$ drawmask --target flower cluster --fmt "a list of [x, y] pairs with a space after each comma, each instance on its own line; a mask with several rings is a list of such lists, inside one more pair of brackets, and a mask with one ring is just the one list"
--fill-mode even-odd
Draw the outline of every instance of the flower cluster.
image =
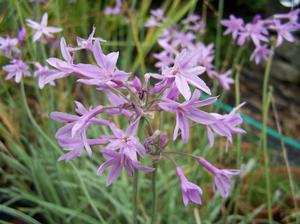
[[104, 11], [105, 15], [109, 16], [110, 15], [117, 15], [121, 14], [122, 10], [122, 1], [120, 0], [115, 0], [115, 6], [113, 7], [106, 7]]
[[255, 49], [252, 54], [250, 58], [251, 60], [255, 60], [256, 64], [267, 59], [269, 55], [273, 53], [270, 47], [270, 38], [274, 32], [276, 40], [276, 47], [280, 46], [284, 42], [282, 41], [286, 40], [293, 43], [295, 39], [292, 33], [300, 29], [300, 25], [298, 22], [298, 20], [300, 9], [296, 9], [286, 14], [276, 14], [271, 18], [266, 19], [262, 19], [260, 15], [254, 17], [251, 22], [245, 24], [244, 20], [241, 18], [237, 18], [233, 15], [230, 15], [229, 19], [222, 20], [222, 25], [226, 27], [224, 34], [226, 35], [231, 34], [233, 39], [240, 46], [244, 45], [247, 41], [251, 40], [255, 46]]
[[[209, 78], [216, 80], [219, 85], [225, 90], [229, 90], [234, 81], [231, 77], [231, 70], [219, 73], [213, 64], [214, 58], [214, 53], [213, 44], [206, 45], [201, 41], [197, 37], [205, 32], [205, 26], [199, 15], [193, 14], [182, 20], [182, 23], [169, 29], [164, 29], [158, 43], [162, 50], [154, 54], [154, 58], [159, 61], [154, 65], [165, 73], [170, 69], [170, 65], [175, 64], [177, 67], [177, 61], [183, 57], [189, 62], [186, 66], [196, 65], [203, 68], [193, 72], [197, 73], [196, 76], [205, 72]], [[145, 26], [162, 26], [161, 21], [164, 21], [161, 8], [151, 12], [152, 16]], [[205, 89], [199, 89], [209, 94], [208, 90], [205, 86]], [[196, 82], [200, 84], [199, 78]], [[204, 83], [201, 84], [204, 87]]]
[[4, 37], [0, 37], [0, 55], [4, 55], [6, 57], [10, 60], [10, 64], [6, 65], [3, 66], [2, 69], [7, 72], [5, 79], [9, 79], [14, 78], [18, 84], [21, 80], [23, 76], [30, 76], [29, 67], [27, 63], [20, 59], [21, 54], [21, 50], [18, 47], [23, 45], [24, 39], [24, 32], [26, 33], [22, 28], [19, 33], [17, 38], [12, 37], [8, 36]]
[[145, 27], [159, 27], [164, 21], [165, 20], [164, 15], [164, 11], [162, 9], [158, 8], [159, 9], [153, 10], [150, 11], [151, 15], [150, 19], [145, 23]]
[[[14, 78], [17, 83], [19, 83], [23, 76], [33, 76], [38, 78], [38, 84], [40, 88], [43, 88], [45, 84], [49, 84], [54, 85], [53, 80], [49, 79], [56, 71], [48, 68], [48, 66], [42, 66], [39, 62], [25, 61], [22, 58], [22, 51], [19, 49], [24, 47], [26, 41], [27, 35], [26, 29], [23, 26], [19, 31], [16, 37], [12, 37], [8, 36], [4, 37], [0, 37], [0, 55], [4, 55], [6, 57], [10, 60], [10, 65], [5, 65], [1, 68], [7, 72], [6, 79]], [[42, 17], [40, 23], [29, 19], [26, 20], [28, 27], [32, 29], [34, 33], [32, 37], [32, 41], [35, 42], [39, 40], [43, 41], [43, 44], [47, 43], [51, 43], [52, 47], [56, 42], [56, 41], [53, 35], [55, 33], [61, 32], [62, 28], [57, 27], [47, 26], [48, 22], [48, 15], [46, 12]], [[31, 68], [31, 64], [34, 68], [32, 73]]]
[[[117, 63], [119, 56], [119, 52], [103, 53], [100, 39], [93, 37], [94, 31], [85, 42], [87, 47], [83, 47], [82, 42], [77, 42], [78, 46], [68, 46], [64, 38], [59, 42], [63, 59], [51, 58], [47, 59], [53, 73], [48, 74], [42, 84], [50, 83], [57, 79], [72, 75], [76, 76], [78, 82], [88, 85], [93, 85], [107, 96], [109, 104], [85, 108], [80, 102], [75, 102], [77, 115], [54, 112], [49, 116], [53, 119], [66, 125], [58, 130], [55, 136], [59, 145], [69, 151], [58, 159], [61, 160], [71, 160], [81, 156], [85, 150], [90, 157], [94, 150], [101, 148], [101, 153], [106, 160], [99, 168], [97, 174], [102, 175], [106, 170], [110, 169], [107, 180], [107, 185], [113, 183], [119, 176], [123, 168], [133, 177], [136, 169], [142, 172], [153, 172], [154, 168], [144, 166], [140, 163], [146, 155], [154, 160], [158, 160], [169, 156], [173, 153], [162, 150], [167, 146], [167, 137], [158, 130], [153, 130], [153, 119], [157, 113], [174, 113], [176, 117], [176, 123], [173, 133], [173, 141], [180, 137], [186, 144], [189, 139], [189, 131], [191, 123], [204, 125], [207, 129], [210, 145], [213, 146], [215, 135], [226, 137], [228, 143], [232, 143], [232, 135], [245, 132], [239, 126], [242, 122], [240, 115], [236, 113], [236, 109], [229, 114], [222, 115], [205, 111], [200, 108], [213, 104], [217, 101], [217, 97], [210, 97], [206, 99], [201, 99], [201, 92], [211, 94], [210, 89], [199, 76], [207, 69], [193, 61], [194, 51], [193, 55], [188, 49], [183, 49], [179, 52], [174, 52], [175, 56], [174, 61], [162, 69], [160, 73], [147, 73], [140, 77], [134, 76], [129, 72], [119, 69]], [[176, 166], [176, 172], [179, 177], [182, 188], [184, 205], [189, 201], [200, 204], [202, 191], [198, 186], [187, 181], [180, 167]], [[220, 191], [222, 196], [227, 197], [231, 184], [230, 180], [222, 182], [224, 174], [227, 178], [231, 173], [219, 171], [216, 167], [213, 171], [209, 170], [215, 177], [215, 185]], [[84, 50], [93, 55], [95, 64], [75, 63], [76, 51]], [[92, 138], [87, 134], [90, 126], [104, 126], [110, 130], [110, 135], [101, 134], [96, 138]], [[117, 115], [123, 117], [130, 123], [124, 131], [114, 123], [112, 117]], [[138, 136], [141, 128], [147, 129], [146, 136]], [[157, 79], [157, 83], [151, 86], [150, 79]]]
[[[86, 107], [81, 103], [75, 100], [76, 114], [69, 114], [62, 112], [51, 112], [50, 118], [65, 125], [56, 131], [55, 137], [58, 143], [66, 152], [58, 160], [67, 161], [80, 157], [86, 153], [89, 157], [100, 151], [105, 160], [98, 168], [97, 175], [103, 175], [104, 171], [109, 170], [106, 184], [110, 185], [119, 177], [123, 168], [133, 177], [137, 170], [143, 172], [154, 172], [154, 168], [143, 165], [145, 156], [151, 158], [154, 163], [166, 158], [171, 160], [174, 165], [181, 186], [183, 201], [186, 206], [190, 202], [201, 204], [202, 191], [200, 187], [188, 181], [184, 174], [183, 169], [178, 166], [173, 158], [178, 152], [166, 151], [169, 133], [161, 133], [166, 129], [158, 130], [154, 118], [163, 113], [174, 116], [175, 124], [172, 140], [182, 139], [183, 143], [188, 144], [191, 125], [202, 125], [207, 131], [209, 147], [213, 147], [215, 136], [226, 137], [227, 147], [232, 143], [234, 135], [246, 132], [238, 126], [242, 123], [242, 118], [237, 112], [241, 105], [228, 114], [216, 114], [203, 109], [217, 101], [218, 97], [202, 97], [204, 93], [212, 95], [210, 88], [200, 76], [205, 72], [211, 77], [217, 79], [226, 90], [233, 81], [230, 77], [230, 70], [220, 75], [216, 70], [212, 63], [214, 59], [213, 47], [196, 40], [196, 32], [204, 32], [203, 24], [198, 15], [192, 15], [182, 21], [183, 31], [172, 28], [164, 31], [158, 43], [164, 50], [154, 55], [159, 62], [155, 65], [159, 68], [159, 72], [135, 75], [128, 71], [124, 71], [118, 67], [119, 52], [113, 52], [105, 53], [100, 45], [106, 40], [95, 36], [95, 26], [87, 39], [78, 37], [76, 46], [68, 45], [64, 37], [60, 38], [60, 49], [62, 58], [51, 57], [47, 59], [48, 66], [35, 62], [30, 63], [35, 67], [33, 74], [39, 78], [38, 86], [42, 89], [46, 84], [55, 85], [55, 80], [71, 76], [76, 76], [78, 82], [86, 85], [93, 86], [100, 92], [104, 94], [108, 100], [107, 104]], [[30, 76], [29, 65], [22, 61], [19, 56], [20, 52], [18, 45], [24, 44], [27, 32], [22, 29], [17, 38], [2, 38], [0, 48], [4, 55], [12, 56], [11, 64], [3, 67], [8, 73], [6, 79], [15, 77], [16, 82], [20, 82], [22, 76]], [[213, 189], [219, 191], [222, 197], [228, 197], [232, 183], [229, 177], [240, 173], [236, 170], [221, 170], [215, 167], [203, 158], [192, 155], [187, 155], [192, 157], [214, 177]], [[53, 39], [53, 33], [60, 32], [61, 28], [47, 26], [48, 15], [44, 14], [40, 23], [27, 19], [28, 26], [34, 30], [33, 41]], [[163, 10], [154, 10], [147, 26], [159, 26], [164, 21]], [[79, 51], [84, 51], [94, 59], [92, 63], [80, 63]], [[106, 134], [91, 135], [90, 129], [96, 126], [100, 130], [107, 129]], [[123, 130], [115, 121], [115, 115], [128, 123]], [[117, 7], [121, 7], [121, 1], [117, 1]], [[161, 126], [165, 126], [164, 122], [160, 118]]]

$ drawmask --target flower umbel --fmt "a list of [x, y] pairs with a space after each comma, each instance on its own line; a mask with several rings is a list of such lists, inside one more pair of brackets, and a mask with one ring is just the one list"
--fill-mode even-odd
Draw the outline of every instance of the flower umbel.
[[[239, 171], [218, 169], [201, 157], [179, 151], [178, 147], [173, 151], [167, 151], [170, 147], [168, 137], [173, 133], [173, 145], [178, 143], [187, 144], [190, 139], [190, 127], [201, 124], [207, 129], [209, 144], [201, 141], [201, 149], [213, 145], [215, 134], [226, 138], [228, 144], [233, 142], [233, 135], [244, 133], [243, 129], [238, 126], [243, 122], [237, 111], [240, 105], [228, 114], [221, 115], [212, 111], [212, 105], [218, 100], [218, 96], [206, 97], [213, 93], [206, 81], [207, 77], [227, 91], [234, 82], [231, 76], [231, 70], [225, 63], [220, 70], [214, 65], [215, 55], [213, 43], [206, 44], [202, 41], [205, 30], [206, 17], [193, 14], [182, 20], [175, 26], [168, 26], [173, 22], [164, 16], [169, 14], [166, 6], [151, 11], [150, 19], [145, 25], [149, 27], [159, 26], [159, 29], [150, 29], [148, 34], [161, 33], [158, 40], [160, 51], [153, 53], [154, 63], [158, 70], [152, 73], [140, 74], [139, 63], [135, 65], [118, 62], [122, 55], [119, 51], [109, 51], [109, 47], [113, 45], [96, 36], [96, 28], [91, 26], [91, 33], [85, 38], [77, 37], [74, 46], [63, 37], [56, 40], [53, 34], [62, 31], [61, 28], [48, 26], [48, 14], [44, 13], [40, 23], [27, 19], [28, 26], [34, 30], [33, 42], [42, 39], [40, 43], [45, 57], [49, 52], [48, 66], [43, 62], [22, 60], [31, 53], [27, 45], [26, 30], [22, 28], [17, 38], [0, 38], [0, 50], [12, 63], [2, 67], [7, 73], [6, 79], [15, 78], [16, 82], [20, 82], [21, 78], [31, 74], [38, 79], [38, 86], [42, 89], [46, 85], [57, 86], [59, 91], [66, 86], [55, 80], [71, 76], [80, 84], [74, 96], [85, 102], [86, 89], [94, 89], [94, 106], [85, 107], [82, 103], [75, 101], [76, 113], [52, 112], [50, 118], [64, 124], [56, 132], [55, 137], [58, 143], [66, 152], [57, 160], [68, 161], [87, 155], [87, 160], [98, 155], [104, 158], [96, 174], [101, 175], [109, 169], [106, 185], [111, 185], [120, 175], [124, 168], [131, 177], [138, 172], [153, 172], [162, 160], [169, 158], [175, 167], [180, 182], [184, 206], [191, 202], [201, 206], [202, 188], [187, 180], [182, 169], [177, 165], [173, 157], [178, 155], [182, 158], [186, 156], [195, 159], [215, 177], [214, 189], [219, 191], [223, 197], [228, 197], [231, 186], [230, 176], [237, 175]], [[231, 34], [238, 43], [243, 44], [247, 41], [253, 41], [257, 49], [253, 54], [256, 61], [264, 60], [267, 55], [269, 29], [276, 30], [279, 43], [283, 39], [291, 40], [290, 34], [297, 26], [293, 15], [288, 15], [288, 24], [262, 20], [259, 16], [250, 23], [244, 24], [243, 20], [232, 15], [229, 19], [222, 22], [227, 28], [224, 34]], [[137, 17], [129, 11], [132, 7], [126, 2], [115, 0], [115, 7], [107, 7], [104, 14], [111, 15], [123, 14], [121, 18], [126, 17], [126, 23]], [[136, 49], [139, 56], [146, 45], [142, 42]], [[61, 58], [55, 54], [57, 46], [60, 46]], [[136, 37], [135, 28], [133, 27], [133, 41], [139, 42]], [[40, 55], [30, 54], [34, 61]], [[166, 122], [174, 123], [174, 130], [170, 130], [173, 126]], [[133, 72], [123, 70], [125, 66]], [[42, 44], [51, 43], [44, 48]], [[155, 180], [156, 171], [152, 176]], [[220, 88], [214, 88], [217, 92]], [[123, 36], [118, 34], [117, 38]]]

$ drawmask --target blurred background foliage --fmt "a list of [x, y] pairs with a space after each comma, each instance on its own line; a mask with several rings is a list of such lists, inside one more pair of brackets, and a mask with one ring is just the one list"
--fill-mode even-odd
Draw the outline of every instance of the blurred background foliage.
[[[109, 187], [105, 187], [105, 176], [96, 176], [97, 167], [103, 162], [99, 152], [93, 158], [83, 157], [67, 163], [56, 161], [62, 153], [62, 149], [55, 143], [54, 135], [59, 125], [48, 118], [48, 114], [53, 111], [74, 112], [74, 100], [82, 101], [86, 105], [95, 105], [104, 103], [106, 99], [95, 89], [78, 84], [71, 78], [60, 80], [55, 88], [47, 86], [42, 90], [38, 89], [36, 80], [28, 78], [22, 86], [4, 79], [4, 72], [0, 71], [0, 158], [1, 162], [0, 197], [0, 223], [130, 223], [132, 214], [132, 179], [124, 173], [116, 183]], [[70, 43], [74, 44], [76, 36], [87, 37], [94, 23], [96, 27], [96, 35], [110, 41], [103, 44], [105, 51], [120, 51], [119, 67], [126, 71], [131, 71], [142, 76], [141, 62], [137, 56], [139, 45], [142, 50], [147, 71], [153, 71], [154, 60], [150, 55], [158, 49], [157, 42], [161, 29], [146, 29], [142, 26], [149, 16], [149, 9], [163, 7], [170, 21], [169, 26], [175, 25], [189, 14], [196, 13], [202, 16], [204, 11], [207, 15], [207, 32], [204, 43], [215, 43], [218, 1], [200, 1], [192, 0], [140, 1], [134, 0], [125, 2], [128, 12], [125, 16], [105, 16], [102, 11], [106, 5], [114, 5], [113, 1], [72, 0], [50, 0], [43, 4], [30, 2], [26, 0], [0, 0], [0, 32], [2, 37], [7, 34], [14, 36], [27, 18], [38, 20], [44, 12], [49, 12], [49, 24], [63, 27], [62, 35]], [[187, 150], [206, 157], [221, 167], [229, 167], [233, 168], [237, 166], [237, 146], [241, 149], [241, 165], [244, 174], [237, 180], [231, 197], [227, 200], [223, 200], [217, 195], [212, 194], [211, 187], [212, 178], [200, 170], [192, 160], [178, 158], [179, 162], [193, 182], [200, 183], [203, 190], [203, 206], [183, 206], [177, 179], [169, 161], [161, 161], [158, 171], [158, 223], [267, 223], [267, 212], [265, 179], [264, 158], [259, 144], [258, 131], [246, 123], [244, 127], [248, 134], [242, 137], [242, 145], [233, 145], [228, 153], [224, 152], [225, 142], [220, 139], [213, 149], [208, 149], [205, 131], [202, 127], [192, 128], [190, 144], [184, 145], [179, 141], [169, 146], [175, 150]], [[286, 167], [285, 152], [277, 140], [270, 144], [269, 156], [271, 161], [272, 194], [272, 213], [274, 217], [274, 223], [298, 223], [300, 200], [299, 196], [300, 168], [294, 165]], [[225, 0], [224, 17], [232, 13], [243, 17], [248, 21], [258, 12], [267, 17], [278, 10], [287, 11], [276, 1]], [[150, 223], [151, 194], [149, 190], [150, 176], [146, 174], [140, 174], [138, 205], [139, 223]], [[45, 58], [55, 55], [60, 56], [59, 49], [52, 51], [48, 45], [44, 47], [40, 43], [32, 44], [29, 37], [21, 55], [31, 61], [39, 61], [45, 64]], [[234, 87], [229, 94], [217, 93], [223, 96], [224, 102], [234, 104]], [[169, 133], [173, 126], [173, 117], [167, 117], [165, 131]], [[230, 38], [222, 38], [222, 49], [226, 49]], [[90, 60], [83, 52], [80, 56], [81, 61]], [[6, 58], [0, 56], [0, 65], [8, 63]], [[291, 148], [291, 156], [295, 158], [299, 155]], [[294, 193], [292, 189], [289, 173], [294, 184]], [[221, 55], [223, 59], [227, 51], [222, 50]], [[91, 134], [96, 136], [97, 130], [92, 130]]]

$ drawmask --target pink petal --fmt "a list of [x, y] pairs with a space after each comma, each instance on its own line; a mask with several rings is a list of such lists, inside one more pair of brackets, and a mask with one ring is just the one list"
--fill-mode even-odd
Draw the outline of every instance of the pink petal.
[[181, 136], [183, 140], [184, 143], [186, 144], [188, 142], [189, 134], [189, 124], [187, 118], [185, 118], [180, 112], [178, 115], [179, 119], [178, 117], [179, 123], [179, 127], [181, 131]]
[[71, 64], [73, 63], [73, 59], [70, 54], [69, 49], [68, 51], [67, 45], [64, 38], [62, 37], [60, 41], [60, 45], [61, 51], [63, 57], [67, 62]]
[[186, 100], [189, 100], [191, 96], [191, 92], [188, 84], [186, 79], [183, 77], [179, 75], [180, 76], [176, 76], [175, 80], [177, 88], [178, 88], [179, 92], [183, 95]]
[[214, 144], [214, 135], [211, 129], [207, 126], [207, 134], [209, 142], [209, 147], [211, 148]]
[[47, 31], [51, 33], [55, 33], [60, 32], [64, 29], [57, 27], [52, 27], [50, 26], [46, 28]]
[[62, 123], [65, 122], [70, 122], [74, 121], [78, 119], [78, 116], [74, 115], [61, 112], [54, 112], [50, 113], [49, 117], [54, 120]]
[[116, 160], [112, 167], [112, 168], [108, 176], [108, 178], [106, 182], [106, 186], [108, 186], [118, 178], [122, 169], [122, 165], [120, 159], [119, 159], [117, 160]]
[[105, 68], [106, 67], [105, 64], [105, 55], [104, 55], [100, 45], [100, 41], [99, 40], [95, 40], [95, 42], [94, 42], [92, 51], [95, 59], [97, 63], [101, 68]]
[[175, 128], [173, 134], [173, 141], [175, 141], [178, 135], [179, 127], [179, 116], [180, 115], [176, 114], [176, 123]]
[[189, 76], [185, 76], [186, 80], [191, 84], [201, 90], [210, 95], [211, 95], [211, 92], [209, 88], [204, 81], [197, 76], [195, 75], [191, 75]]
[[48, 22], [48, 14], [46, 13], [44, 13], [41, 20], [41, 26], [46, 27]]
[[41, 38], [42, 34], [42, 32], [41, 31], [37, 31], [34, 35], [33, 38], [33, 42], [35, 42], [39, 39]]

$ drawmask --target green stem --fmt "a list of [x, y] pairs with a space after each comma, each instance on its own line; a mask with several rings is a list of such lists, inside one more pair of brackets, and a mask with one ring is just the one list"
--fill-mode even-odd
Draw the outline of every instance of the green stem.
[[55, 7], [56, 11], [55, 9], [55, 15], [57, 16], [55, 16], [57, 20], [57, 23], [59, 27], [62, 27], [61, 18], [60, 11], [60, 7], [59, 0], [56, 0], [55, 4], [56, 6]]
[[[267, 197], [268, 217], [269, 223], [272, 223], [273, 219], [272, 214], [272, 202], [271, 185], [270, 168], [267, 144], [267, 124], [269, 107], [271, 94], [271, 91], [268, 91], [268, 85], [271, 69], [273, 57], [273, 54], [270, 54], [267, 64], [264, 76], [263, 86], [262, 107], [262, 118], [263, 122], [261, 138], [261, 143], [263, 150], [264, 159], [265, 173], [266, 189], [267, 193]], [[275, 45], [273, 41], [272, 47], [272, 51], [274, 51]]]
[[[235, 79], [235, 103], [237, 107], [239, 105], [241, 100], [240, 93], [240, 76], [242, 65], [236, 65], [235, 68], [236, 66], [235, 72], [236, 70]], [[240, 169], [242, 161], [241, 154], [241, 135], [237, 135], [236, 148], [236, 153], [237, 169]], [[240, 184], [239, 186], [237, 181], [237, 183], [235, 192], [235, 201], [234, 210], [234, 214], [236, 214], [238, 210], [240, 199]], [[231, 202], [233, 202], [232, 200]]]
[[263, 117], [262, 140], [262, 144], [264, 157], [265, 175], [267, 197], [268, 217], [269, 223], [272, 223], [273, 219], [272, 210], [272, 197], [271, 190], [272, 192], [271, 185], [270, 166], [268, 151], [267, 144], [267, 135], [266, 131], [267, 127], [268, 109], [269, 109], [270, 101], [272, 93], [271, 89], [267, 94], [266, 99], [265, 109], [263, 113]]
[[[263, 86], [263, 93], [262, 102], [264, 107], [264, 103], [266, 103], [266, 97], [268, 92], [267, 90], [269, 82], [269, 78], [271, 70], [272, 63], [273, 59], [273, 53], [269, 56], [266, 68], [264, 75]], [[272, 53], [273, 51], [274, 53], [275, 45], [273, 42], [271, 49]], [[263, 107], [262, 107], [263, 109], [265, 108]]]
[[22, 27], [25, 27], [24, 17], [22, 13], [22, 11], [20, 5], [17, 0], [14, 0], [13, 3], [15, 6], [17, 10], [18, 16], [20, 20]]
[[[201, 17], [202, 21], [206, 28], [207, 23], [206, 25], [207, 13], [207, 0], [203, 0], [202, 2], [202, 6]], [[200, 36], [199, 40], [203, 42], [205, 36], [205, 32]]]
[[231, 40], [227, 47], [226, 52], [226, 54], [222, 64], [220, 70], [221, 73], [225, 71], [227, 69], [231, 59], [234, 48], [235, 47], [234, 40]]
[[[237, 107], [239, 105], [241, 100], [240, 93], [240, 81], [241, 65], [240, 65], [236, 67], [235, 84], [235, 92], [236, 101], [235, 103]], [[237, 138], [236, 148], [237, 156], [237, 168], [239, 169], [241, 165], [242, 160], [241, 157], [241, 135], [238, 135]]]
[[26, 112], [33, 126], [45, 139], [52, 147], [59, 151], [60, 151], [60, 149], [52, 140], [41, 128], [37, 123], [34, 118], [29, 108], [26, 97], [26, 93], [25, 92], [23, 80], [21, 80], [21, 96], [23, 103], [25, 107]]
[[132, 223], [135, 224], [137, 224], [137, 202], [138, 186], [138, 173], [137, 171], [134, 177], [133, 190], [133, 219]]
[[232, 67], [232, 73], [235, 74], [236, 70], [238, 67], [238, 63], [240, 63], [240, 62], [244, 57], [243, 58], [243, 53], [245, 49], [245, 47], [243, 46], [241, 47], [237, 50], [237, 51], [236, 55], [233, 60]]
[[135, 44], [137, 49], [139, 62], [141, 66], [141, 72], [144, 74], [146, 72], [146, 68], [144, 58], [144, 54], [142, 46], [140, 41], [139, 38], [137, 26], [136, 16], [135, 18], [129, 11], [130, 22], [131, 20], [131, 26], [132, 30], [133, 40]]
[[157, 168], [157, 164], [155, 164], [152, 166], [156, 169], [152, 172], [152, 203], [151, 220], [151, 224], [155, 224], [156, 222], [156, 178]]
[[215, 69], [216, 67], [217, 71], [220, 65], [220, 55], [221, 41], [222, 33], [221, 20], [223, 16], [224, 0], [219, 0], [218, 7], [218, 12], [217, 25], [217, 29], [216, 46], [215, 64]]

